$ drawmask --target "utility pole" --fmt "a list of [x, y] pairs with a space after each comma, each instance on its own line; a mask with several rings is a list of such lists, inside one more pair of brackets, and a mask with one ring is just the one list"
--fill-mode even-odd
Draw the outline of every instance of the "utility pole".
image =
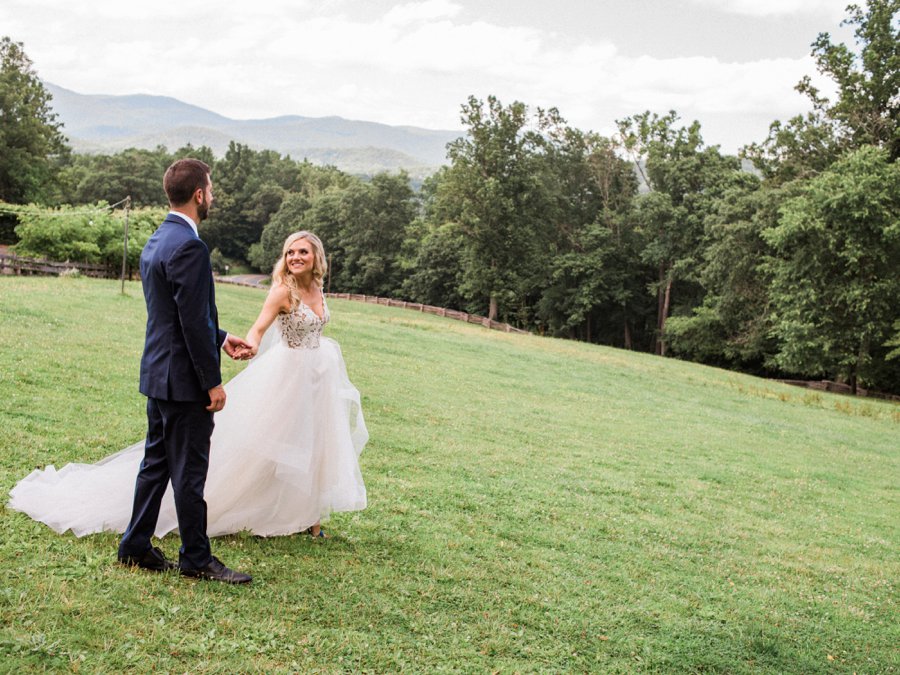
[[121, 294], [125, 295], [125, 278], [127, 261], [128, 243], [129, 212], [131, 203], [131, 199], [128, 195], [125, 200], [124, 236], [123, 251], [121, 278]]

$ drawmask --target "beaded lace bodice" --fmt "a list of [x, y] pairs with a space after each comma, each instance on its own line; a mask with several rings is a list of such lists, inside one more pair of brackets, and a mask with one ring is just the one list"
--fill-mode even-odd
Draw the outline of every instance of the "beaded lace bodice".
[[323, 297], [323, 315], [320, 319], [308, 305], [301, 303], [289, 313], [279, 315], [282, 338], [289, 347], [312, 349], [318, 348], [323, 327], [329, 322], [330, 314]]

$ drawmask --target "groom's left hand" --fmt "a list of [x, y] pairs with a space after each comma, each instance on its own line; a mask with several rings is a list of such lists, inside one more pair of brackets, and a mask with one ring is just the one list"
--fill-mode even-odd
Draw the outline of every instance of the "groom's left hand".
[[235, 360], [246, 360], [252, 356], [252, 347], [241, 338], [228, 334], [223, 345], [224, 350], [228, 356]]

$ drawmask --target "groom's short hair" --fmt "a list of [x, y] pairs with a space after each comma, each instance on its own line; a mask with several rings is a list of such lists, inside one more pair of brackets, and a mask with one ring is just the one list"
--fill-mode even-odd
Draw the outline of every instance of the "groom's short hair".
[[171, 164], [164, 175], [163, 186], [171, 206], [181, 206], [188, 202], [197, 189], [205, 190], [209, 183], [210, 167], [205, 163], [197, 159], [187, 158], [178, 160]]

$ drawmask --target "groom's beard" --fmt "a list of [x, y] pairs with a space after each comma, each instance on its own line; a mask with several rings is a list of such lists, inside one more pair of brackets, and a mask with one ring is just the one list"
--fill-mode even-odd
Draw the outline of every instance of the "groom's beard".
[[205, 194], [203, 200], [198, 206], [198, 216], [200, 222], [208, 218], [210, 206], [210, 202], [206, 200]]

